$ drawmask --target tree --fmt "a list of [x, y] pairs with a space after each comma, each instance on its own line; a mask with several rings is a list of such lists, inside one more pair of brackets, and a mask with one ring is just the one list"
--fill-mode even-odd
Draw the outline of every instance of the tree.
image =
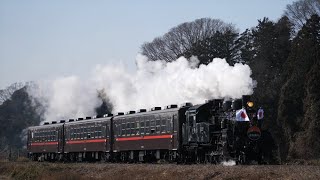
[[41, 119], [36, 111], [36, 107], [32, 106], [31, 100], [27, 92], [27, 86], [17, 90], [12, 94], [10, 98], [5, 101], [0, 107], [0, 153], [4, 153], [10, 151], [14, 149], [22, 148], [24, 146], [21, 135], [24, 129], [30, 126], [37, 125], [40, 123]]
[[253, 59], [254, 59], [255, 53], [255, 49], [253, 43], [253, 37], [252, 30], [248, 29], [247, 29], [242, 33], [241, 33], [237, 40], [235, 42], [235, 48], [237, 51], [237, 52], [234, 58], [235, 58], [235, 62], [239, 62], [243, 63], [250, 64]]
[[281, 154], [283, 159], [292, 158], [298, 158], [307, 159], [320, 157], [320, 142], [319, 138], [320, 134], [319, 114], [320, 108], [320, 93], [319, 89], [320, 83], [320, 75], [319, 71], [320, 67], [320, 17], [317, 15], [312, 15], [311, 17], [302, 28], [294, 39], [292, 45], [291, 53], [285, 65], [284, 71], [285, 75], [285, 80], [281, 89], [278, 112], [278, 122], [283, 130], [281, 146]]
[[[203, 19], [198, 19], [192, 22], [187, 22], [179, 25], [173, 28], [167, 33], [161, 37], [156, 37], [153, 41], [148, 43], [144, 43], [141, 48], [143, 55], [147, 56], [150, 60], [154, 61], [159, 60], [164, 60], [168, 62], [174, 61], [181, 56], [186, 56], [190, 57], [193, 55], [202, 55], [204, 60], [203, 64], [207, 64], [207, 59], [213, 57], [212, 52], [216, 51], [221, 54], [224, 54], [220, 57], [227, 58], [232, 55], [230, 51], [232, 42], [234, 37], [236, 36], [237, 32], [232, 24], [227, 24], [218, 19], [202, 18]], [[216, 43], [219, 43], [225, 47], [222, 50], [227, 52], [220, 52], [219, 49], [210, 49], [213, 48], [217, 48], [217, 46], [212, 46]]]
[[287, 7], [285, 13], [285, 14], [290, 20], [293, 24], [296, 32], [300, 30], [302, 28], [306, 21], [308, 19], [313, 15], [315, 14], [320, 15], [320, 0], [301, 0], [294, 2], [291, 4], [287, 5]]
[[212, 60], [214, 58], [225, 58], [228, 63], [230, 64], [234, 64], [237, 51], [235, 47], [235, 43], [237, 36], [238, 38], [238, 33], [236, 33], [231, 30], [226, 30], [223, 34], [219, 31], [218, 31], [211, 37], [205, 38], [205, 39], [195, 43], [192, 46], [189, 50], [182, 54], [183, 57], [189, 58], [192, 56], [197, 56], [200, 62], [200, 64], [209, 64]]
[[11, 98], [12, 94], [17, 90], [20, 89], [26, 85], [23, 83], [14, 83], [12, 84], [6, 88], [1, 90], [0, 91], [0, 105], [7, 100]]

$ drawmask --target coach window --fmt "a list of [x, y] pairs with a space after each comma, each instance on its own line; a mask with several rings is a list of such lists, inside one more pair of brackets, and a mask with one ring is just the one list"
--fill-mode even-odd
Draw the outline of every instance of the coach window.
[[86, 127], [82, 127], [82, 138], [85, 139], [86, 139]]
[[131, 135], [136, 135], [135, 124], [135, 122], [131, 122]]
[[83, 127], [83, 138], [86, 139], [87, 139], [87, 127]]
[[72, 127], [71, 127], [73, 130], [73, 139], [77, 139], [77, 133], [76, 128]]
[[84, 139], [84, 127], [80, 127], [80, 139]]
[[99, 124], [99, 138], [103, 137], [102, 136], [102, 128]]
[[79, 127], [76, 127], [75, 131], [76, 133], [76, 139], [80, 139], [80, 132]]
[[157, 115], [156, 118], [156, 133], [159, 134], [160, 134], [161, 129], [161, 125], [159, 124], [161, 124], [161, 120], [159, 115]]
[[74, 128], [74, 136], [75, 138], [73, 139], [79, 139], [78, 128]]
[[154, 116], [150, 117], [152, 118], [150, 122], [150, 134], [154, 134], [156, 131], [156, 126], [155, 128], [156, 124], [154, 117], [155, 118]]
[[46, 133], [47, 132], [43, 131], [43, 141], [46, 142]]
[[119, 124], [115, 122], [113, 124], [113, 129], [114, 135], [120, 136], [121, 134], [122, 129], [121, 124]]
[[81, 127], [78, 126], [77, 129], [78, 135], [78, 139], [81, 139]]
[[95, 132], [94, 134], [95, 128], [93, 124], [90, 129], [90, 132], [91, 138], [95, 138]]
[[146, 135], [150, 134], [150, 122], [148, 118], [146, 116], [145, 125], [145, 134], [148, 134]]
[[90, 134], [91, 139], [94, 135], [93, 134], [93, 130], [94, 130], [92, 126], [92, 124], [89, 128], [88, 126], [88, 133], [90, 133]]
[[145, 125], [144, 118], [141, 118], [140, 123], [140, 134], [143, 135], [144, 135], [144, 131], [145, 131], [144, 127]]
[[97, 124], [96, 123], [95, 130], [94, 135], [95, 133], [95, 138], [99, 138], [100, 134], [100, 130], [101, 131], [99, 126], [101, 125]]
[[80, 131], [80, 127], [78, 126], [76, 130], [77, 132], [77, 138], [80, 139], [81, 138]]
[[139, 135], [140, 133], [140, 122], [138, 121], [136, 121], [136, 135]]
[[69, 127], [68, 127], [67, 131], [68, 129], [68, 139], [71, 140], [73, 135], [73, 129]]
[[78, 126], [77, 130], [78, 134], [78, 139], [81, 139], [81, 129], [79, 128], [82, 128]]
[[87, 136], [90, 130], [90, 127], [85, 126], [84, 128], [83, 126], [83, 135], [84, 139], [85, 139], [89, 138]]
[[97, 125], [95, 128], [95, 137], [98, 138], [99, 136], [99, 127]]
[[127, 121], [126, 130], [126, 135], [129, 136], [130, 136], [130, 124], [132, 123], [128, 122]]
[[77, 139], [77, 129], [73, 127], [71, 127], [73, 130], [73, 139]]
[[106, 131], [106, 126], [105, 126], [102, 124], [100, 124], [102, 130], [101, 137], [105, 137]]
[[123, 123], [121, 125], [122, 132], [121, 130], [121, 136], [126, 136], [126, 125], [127, 124]]
[[70, 128], [70, 139], [73, 140], [74, 138], [74, 129], [72, 127], [68, 127]]
[[42, 141], [45, 142], [46, 140], [46, 135], [44, 130], [42, 133]]
[[76, 128], [75, 127], [73, 133], [74, 131], [74, 139], [78, 139], [78, 129]]
[[162, 116], [161, 119], [161, 133], [166, 133], [166, 125], [167, 121], [166, 120], [166, 116]]
[[91, 128], [89, 127], [86, 128], [85, 137], [86, 139], [90, 139], [91, 137], [91, 133], [90, 132]]
[[48, 131], [45, 131], [45, 140], [47, 143], [48, 139]]
[[110, 125], [108, 123], [106, 126], [106, 137], [109, 137], [110, 127]]

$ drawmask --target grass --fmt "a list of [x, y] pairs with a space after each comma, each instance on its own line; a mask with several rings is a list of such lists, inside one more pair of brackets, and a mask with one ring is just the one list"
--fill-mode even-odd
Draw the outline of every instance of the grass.
[[283, 165], [261, 166], [256, 165], [250, 166], [235, 166], [209, 165], [186, 165], [164, 164], [120, 164], [98, 163], [65, 163], [12, 162], [0, 163], [0, 179], [12, 179], [25, 180], [32, 179], [55, 180], [101, 179], [151, 179], [155, 180], [170, 179], [202, 179], [206, 180], [213, 179], [282, 179], [320, 179], [320, 166], [298, 165]]

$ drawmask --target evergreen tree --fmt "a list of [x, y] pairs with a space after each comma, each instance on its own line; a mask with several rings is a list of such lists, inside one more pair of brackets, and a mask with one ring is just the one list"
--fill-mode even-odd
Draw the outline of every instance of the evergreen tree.
[[318, 89], [320, 85], [320, 75], [319, 71], [320, 67], [320, 17], [317, 15], [313, 15], [306, 23], [298, 33], [298, 34], [293, 41], [291, 53], [285, 65], [285, 81], [281, 91], [281, 94], [279, 104], [279, 115], [278, 122], [284, 131], [281, 146], [281, 154], [283, 159], [292, 158], [302, 158], [306, 159], [311, 158], [320, 158], [320, 127], [319, 123], [320, 99], [320, 92]]

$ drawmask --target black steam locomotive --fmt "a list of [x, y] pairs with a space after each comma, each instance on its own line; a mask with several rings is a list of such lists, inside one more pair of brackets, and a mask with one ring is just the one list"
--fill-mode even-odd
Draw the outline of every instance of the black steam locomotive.
[[266, 141], [260, 127], [260, 123], [263, 118], [263, 114], [259, 114], [249, 96], [243, 96], [243, 98], [230, 101], [224, 101], [220, 99], [210, 100], [203, 104], [193, 106], [191, 103], [186, 103], [178, 108], [177, 105], [169, 105], [163, 110], [159, 107], [152, 108], [148, 113], [145, 109], [140, 109], [138, 112], [130, 111], [126, 114], [122, 113], [99, 116], [91, 120], [91, 117], [74, 119], [62, 120], [59, 122], [45, 123], [44, 125], [31, 127], [28, 130], [28, 135], [27, 148], [31, 159], [35, 160], [58, 161], [99, 161], [122, 162], [152, 162], [162, 160], [171, 162], [190, 163], [219, 163], [226, 160], [234, 160], [240, 164], [244, 164], [254, 161], [260, 163], [266, 160], [271, 153], [266, 148]]

